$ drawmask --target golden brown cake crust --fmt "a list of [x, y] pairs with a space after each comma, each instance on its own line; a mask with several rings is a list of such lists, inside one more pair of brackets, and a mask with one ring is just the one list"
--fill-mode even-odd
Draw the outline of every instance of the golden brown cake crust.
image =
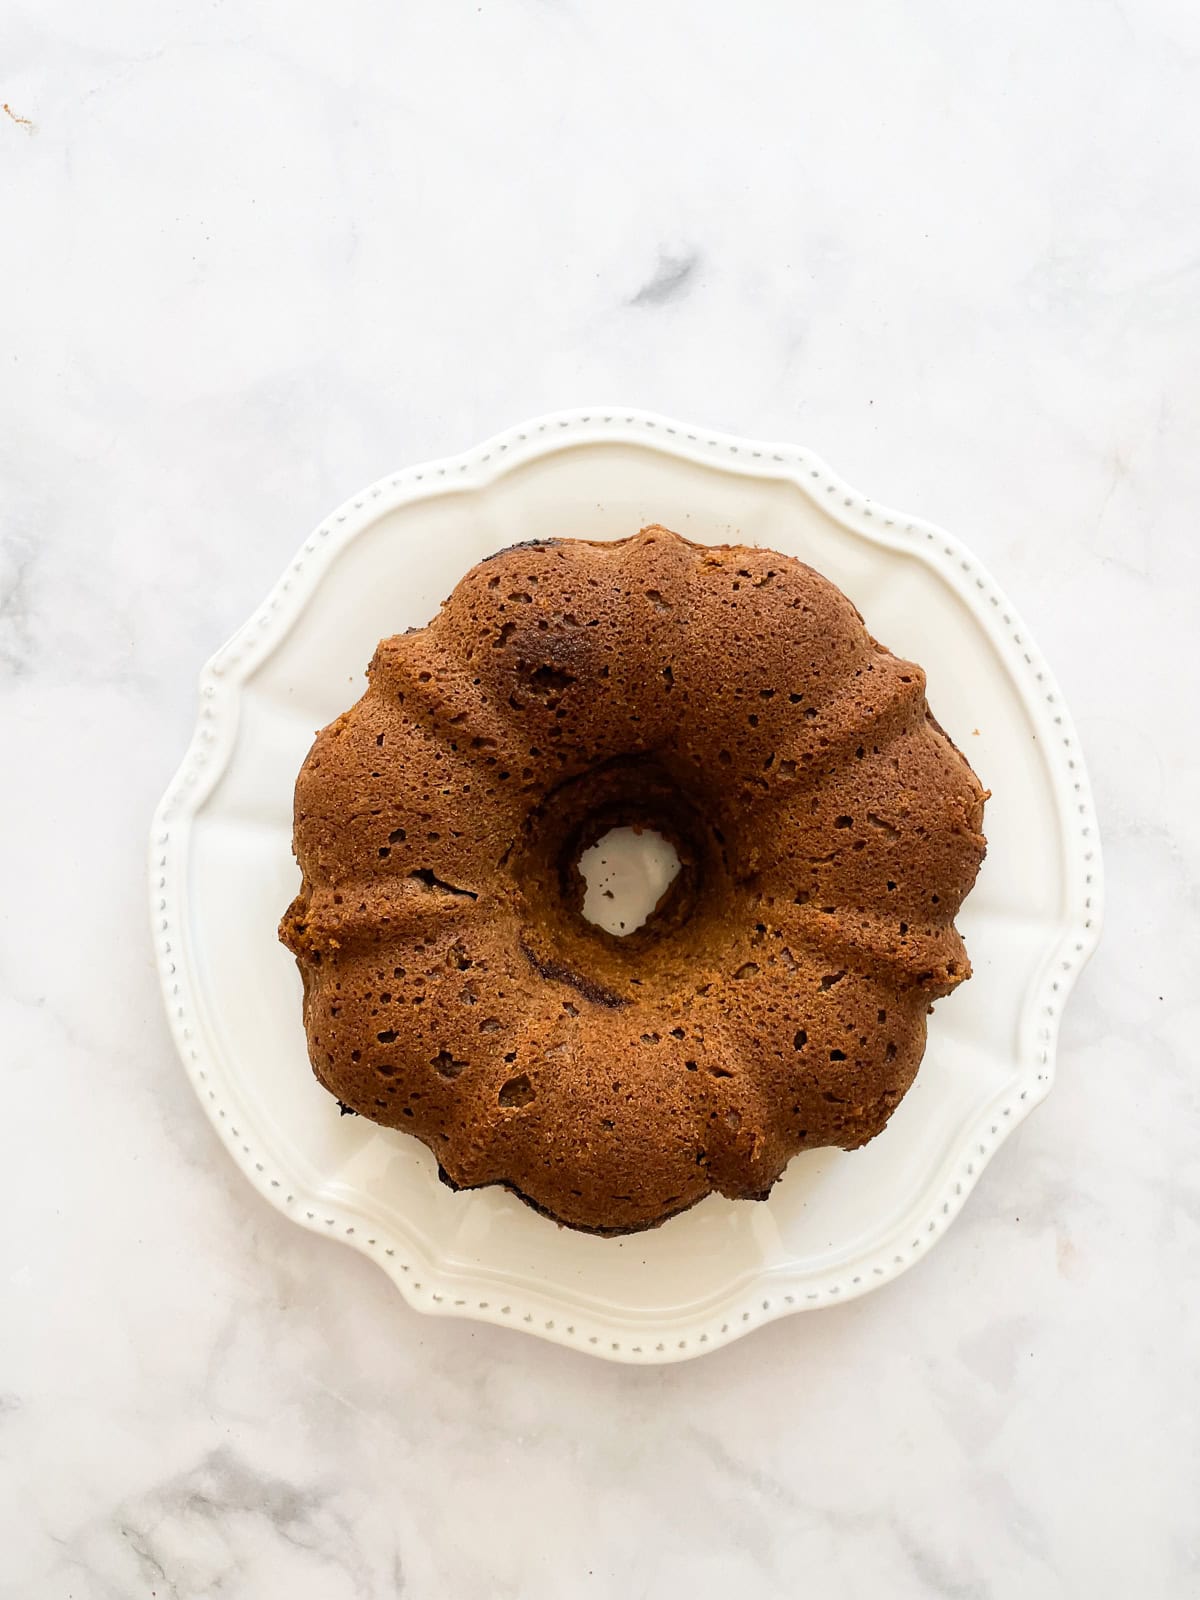
[[[310, 1056], [317, 1078], [349, 1109], [422, 1139], [454, 1188], [502, 1183], [560, 1223], [608, 1234], [652, 1226], [710, 1193], [762, 1198], [800, 1149], [860, 1146], [880, 1131], [912, 1081], [924, 1050], [927, 1009], [971, 970], [953, 919], [984, 858], [982, 786], [927, 710], [924, 673], [874, 642], [849, 599], [809, 567], [768, 550], [697, 546], [658, 526], [614, 544], [563, 539], [505, 549], [468, 573], [428, 627], [380, 643], [360, 702], [319, 734], [296, 783], [295, 846], [304, 882], [280, 929], [301, 968]], [[578, 856], [611, 826], [653, 826], [675, 843], [683, 869], [648, 924], [622, 939], [584, 921]]]

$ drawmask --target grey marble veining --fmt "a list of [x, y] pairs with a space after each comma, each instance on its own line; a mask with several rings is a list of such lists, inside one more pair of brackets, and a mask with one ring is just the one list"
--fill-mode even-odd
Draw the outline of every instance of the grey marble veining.
[[[1196, 1041], [1200, 1027], [1200, 763], [1188, 709], [1199, 701], [1200, 507], [1200, 11], [1172, 0], [1010, 7], [569, 3], [191, 7], [20, 0], [8, 9], [0, 74], [0, 272], [0, 807], [5, 1307], [0, 1324], [0, 1594], [22, 1600], [289, 1595], [301, 1600], [756, 1594], [991, 1600], [1200, 1594], [1200, 1181]], [[857, 487], [963, 534], [1018, 604], [1062, 681], [1090, 761], [1107, 856], [1108, 932], [1064, 1019], [1056, 1092], [995, 1158], [961, 1218], [925, 1263], [867, 1300], [773, 1325], [704, 1361], [656, 1371], [610, 1368], [501, 1330], [418, 1318], [366, 1260], [292, 1226], [258, 1200], [219, 1149], [179, 1069], [162, 1019], [145, 924], [144, 847], [149, 815], [191, 732], [197, 667], [256, 604], [318, 518], [361, 484], [545, 409], [614, 400], [817, 449]]]

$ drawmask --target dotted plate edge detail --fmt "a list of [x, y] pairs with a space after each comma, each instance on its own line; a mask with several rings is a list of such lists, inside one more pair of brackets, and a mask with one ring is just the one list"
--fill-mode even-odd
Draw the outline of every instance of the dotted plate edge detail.
[[[1085, 764], [1072, 721], [1047, 664], [1006, 597], [961, 541], [930, 524], [898, 514], [856, 492], [806, 449], [755, 442], [693, 427], [636, 409], [598, 407], [535, 417], [462, 455], [415, 466], [370, 485], [321, 522], [251, 619], [209, 661], [200, 675], [198, 721], [184, 759], [155, 812], [150, 838], [150, 907], [157, 965], [170, 1027], [186, 1071], [208, 1116], [237, 1163], [266, 1200], [304, 1227], [340, 1238], [378, 1261], [414, 1309], [511, 1326], [609, 1360], [650, 1364], [687, 1359], [720, 1347], [775, 1318], [852, 1299], [893, 1278], [926, 1254], [954, 1219], [996, 1148], [1053, 1086], [1058, 1025], [1071, 989], [1099, 940], [1103, 913], [1103, 875], [1098, 835]], [[509, 1293], [471, 1292], [467, 1278], [439, 1271], [410, 1240], [386, 1232], [349, 1208], [318, 1198], [264, 1160], [251, 1142], [222, 1069], [205, 1057], [176, 912], [183, 898], [191, 821], [222, 774], [233, 750], [239, 687], [292, 626], [336, 553], [379, 516], [397, 507], [463, 488], [480, 489], [512, 467], [578, 443], [630, 443], [709, 466], [715, 460], [738, 475], [786, 478], [850, 532], [908, 552], [937, 570], [967, 604], [986, 634], [1003, 647], [1000, 660], [1046, 742], [1047, 763], [1064, 836], [1077, 846], [1067, 857], [1071, 905], [1064, 931], [1045, 961], [1036, 991], [1025, 998], [1022, 1027], [1036, 1030], [1032, 1067], [966, 1131], [956, 1168], [905, 1246], [888, 1249], [849, 1274], [798, 1287], [777, 1267], [731, 1297], [722, 1312], [666, 1329], [623, 1330], [552, 1303], [523, 1302]]]

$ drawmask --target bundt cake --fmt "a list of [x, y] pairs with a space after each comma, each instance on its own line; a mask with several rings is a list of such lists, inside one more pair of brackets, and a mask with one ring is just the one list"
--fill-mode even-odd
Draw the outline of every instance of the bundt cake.
[[[318, 735], [296, 783], [294, 843], [304, 882], [280, 929], [303, 974], [305, 1024], [315, 1076], [349, 1110], [423, 1140], [452, 1188], [504, 1184], [545, 1215], [571, 1227], [616, 1235], [656, 1225], [710, 1193], [762, 1199], [801, 1149], [860, 1146], [880, 1132], [913, 1079], [924, 1051], [927, 1011], [971, 971], [953, 919], [982, 862], [984, 789], [927, 708], [924, 672], [874, 641], [850, 600], [809, 566], [764, 549], [698, 546], [659, 526], [614, 543], [551, 539], [507, 548], [469, 571], [429, 625], [379, 644], [363, 698]], [[646, 924], [622, 939], [583, 919], [579, 856], [612, 828], [653, 828], [675, 846], [682, 868]]]

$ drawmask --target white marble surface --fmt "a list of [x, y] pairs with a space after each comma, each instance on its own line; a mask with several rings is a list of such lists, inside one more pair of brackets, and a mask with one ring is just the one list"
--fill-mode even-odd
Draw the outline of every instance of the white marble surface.
[[[1200, 1593], [1200, 1121], [1196, 1098], [1200, 944], [1196, 616], [1200, 595], [1200, 12], [1184, 0], [1004, 6], [639, 3], [428, 4], [9, 0], [0, 62], [0, 644], [4, 1221], [0, 1381], [0, 1593], [26, 1600], [289, 1595], [298, 1600], [600, 1596], [1188, 1596]], [[1060, 675], [1090, 756], [1108, 858], [1109, 931], [1064, 1021], [1058, 1089], [995, 1159], [962, 1218], [926, 1263], [867, 1300], [768, 1327], [732, 1349], [672, 1370], [614, 1369], [497, 1329], [421, 1320], [363, 1257], [297, 1229], [258, 1200], [219, 1149], [179, 1069], [161, 1016], [146, 926], [143, 853], [149, 815], [190, 734], [197, 666], [259, 599], [312, 524], [347, 493], [390, 468], [458, 448], [539, 409], [612, 400], [813, 446], [857, 486], [964, 534], [1021, 607]]]

